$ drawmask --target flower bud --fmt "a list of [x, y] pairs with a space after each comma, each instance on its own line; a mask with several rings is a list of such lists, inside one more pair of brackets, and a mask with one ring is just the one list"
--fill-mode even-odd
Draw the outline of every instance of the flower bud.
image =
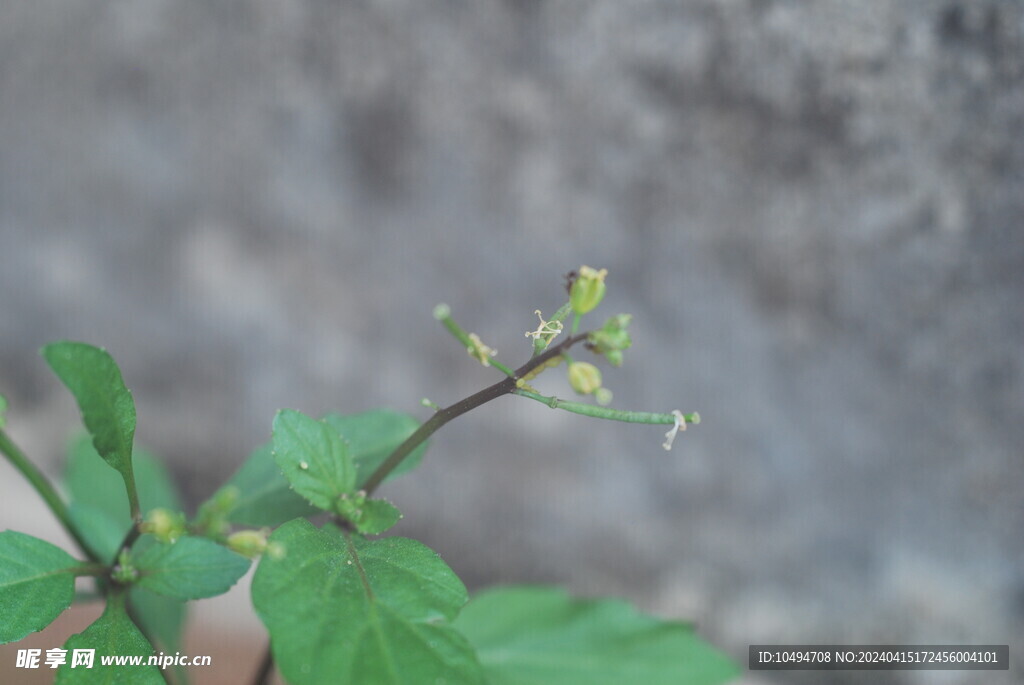
[[233, 510], [242, 494], [238, 486], [230, 485], [221, 488], [211, 499], [212, 506], [219, 512], [223, 513], [227, 513]]
[[363, 515], [363, 508], [366, 501], [367, 494], [363, 489], [351, 494], [341, 493], [335, 503], [335, 512], [343, 518], [353, 523], [358, 523], [361, 519]]
[[590, 312], [600, 303], [604, 296], [606, 287], [604, 281], [607, 274], [607, 269], [596, 270], [586, 265], [580, 267], [579, 272], [570, 289], [570, 303], [574, 313], [583, 314]]
[[186, 523], [184, 514], [180, 512], [175, 512], [162, 508], [157, 508], [148, 512], [144, 521], [141, 526], [141, 531], [152, 535], [162, 542], [173, 543], [185, 533]]
[[450, 306], [444, 303], [439, 303], [433, 310], [433, 315], [436, 320], [441, 321], [450, 317], [451, 313]]
[[139, 572], [132, 563], [130, 552], [127, 550], [122, 550], [118, 556], [117, 562], [111, 570], [111, 578], [117, 583], [124, 585], [128, 585], [133, 583], [139, 578]]
[[228, 536], [226, 543], [229, 549], [237, 553], [252, 559], [261, 555], [267, 548], [268, 543], [269, 529], [264, 528], [260, 530], [246, 530], [238, 531]]
[[568, 369], [568, 377], [570, 385], [577, 393], [585, 395], [593, 393], [601, 387], [602, 377], [599, 369], [592, 364], [585, 362], [573, 362]]
[[628, 314], [619, 314], [608, 319], [602, 328], [592, 333], [589, 337], [587, 343], [588, 348], [599, 354], [603, 354], [610, 364], [617, 367], [621, 366], [623, 358], [622, 351], [629, 348], [632, 343], [627, 328], [632, 317]]

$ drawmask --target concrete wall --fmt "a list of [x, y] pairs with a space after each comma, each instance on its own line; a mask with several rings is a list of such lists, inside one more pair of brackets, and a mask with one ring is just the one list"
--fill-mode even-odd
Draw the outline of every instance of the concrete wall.
[[[111, 349], [139, 404], [139, 440], [166, 455], [192, 502], [202, 499], [267, 435], [276, 408], [350, 412], [383, 405], [422, 414], [421, 396], [446, 404], [494, 380], [493, 371], [474, 365], [429, 315], [440, 300], [514, 366], [529, 354], [523, 332], [564, 301], [560, 275], [582, 263], [610, 268], [605, 313], [633, 312], [635, 344], [624, 367], [605, 374], [619, 408], [700, 411], [705, 421], [664, 454], [660, 428], [593, 422], [510, 397], [465, 417], [438, 434], [421, 472], [386, 491], [407, 514], [400, 531], [431, 544], [474, 588], [494, 582], [555, 582], [582, 593], [621, 594], [659, 613], [696, 619], [705, 634], [743, 660], [750, 642], [995, 642], [1024, 633], [1024, 421], [1024, 36], [1024, 9], [1019, 2], [492, 1], [488, 2], [306, 0], [78, 2], [41, 0], [0, 6], [0, 391], [10, 398], [10, 432], [55, 475], [77, 412], [35, 351], [53, 338], [83, 339]], [[19, 508], [28, 496], [10, 468], [0, 464], [0, 525], [57, 535], [43, 510]], [[925, 683], [930, 674], [882, 673], [872, 682]], [[1012, 682], [960, 674], [944, 683]], [[556, 376], [543, 389], [563, 396], [570, 392]], [[781, 672], [763, 682], [811, 682]]]

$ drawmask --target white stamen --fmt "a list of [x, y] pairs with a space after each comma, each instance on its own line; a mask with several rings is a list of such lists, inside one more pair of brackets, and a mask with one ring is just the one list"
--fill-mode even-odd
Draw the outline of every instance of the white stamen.
[[663, 448], [667, 451], [671, 449], [674, 440], [677, 433], [681, 430], [686, 431], [686, 424], [685, 419], [680, 410], [674, 410], [670, 413], [675, 417], [674, 425], [665, 435], [666, 440], [663, 444]]
[[545, 321], [540, 310], [535, 310], [535, 313], [538, 317], [540, 322], [536, 331], [524, 333], [526, 337], [530, 337], [537, 340], [544, 336], [548, 345], [563, 329], [563, 323], [556, 321]]

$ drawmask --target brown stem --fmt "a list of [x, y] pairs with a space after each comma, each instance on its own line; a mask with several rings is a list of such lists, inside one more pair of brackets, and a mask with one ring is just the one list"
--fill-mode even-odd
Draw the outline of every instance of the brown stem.
[[391, 453], [387, 459], [375, 470], [363, 485], [362, 489], [371, 494], [383, 481], [411, 452], [442, 426], [455, 418], [500, 396], [512, 393], [516, 388], [516, 381], [551, 359], [562, 354], [573, 345], [589, 337], [589, 331], [569, 338], [561, 343], [532, 358], [510, 376], [448, 407], [439, 410]]
[[274, 661], [271, 646], [268, 644], [260, 664], [260, 666], [252, 681], [253, 685], [270, 685], [274, 666]]

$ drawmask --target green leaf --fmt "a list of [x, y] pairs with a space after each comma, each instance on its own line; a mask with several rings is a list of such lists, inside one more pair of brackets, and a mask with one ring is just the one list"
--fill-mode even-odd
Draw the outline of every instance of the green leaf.
[[239, 494], [237, 502], [228, 515], [229, 521], [250, 526], [276, 526], [291, 519], [313, 515], [319, 511], [293, 491], [273, 457], [272, 445], [267, 444], [257, 448], [243, 465], [222, 488], [236, 488]]
[[157, 594], [143, 587], [136, 585], [131, 588], [129, 601], [139, 626], [151, 640], [155, 640], [163, 651], [170, 653], [181, 650], [181, 633], [185, 622], [187, 610], [185, 601]]
[[360, 491], [352, 495], [342, 494], [336, 503], [335, 512], [343, 519], [351, 524], [359, 533], [373, 535], [381, 533], [395, 525], [402, 516], [401, 512], [388, 501], [381, 499], [374, 500], [368, 499], [365, 491]]
[[346, 443], [335, 430], [325, 423], [293, 410], [278, 411], [273, 423], [273, 448], [275, 460], [296, 492], [320, 509], [332, 511], [339, 496], [353, 491], [355, 486], [355, 469]]
[[186, 536], [173, 543], [154, 542], [132, 561], [141, 574], [137, 584], [159, 594], [182, 599], [197, 599], [214, 596], [227, 591], [248, 570], [250, 563], [248, 559], [206, 538]]
[[384, 532], [396, 524], [402, 517], [400, 510], [388, 501], [383, 499], [371, 499], [365, 501], [362, 506], [362, 515], [354, 524], [358, 532], [367, 535], [376, 535]]
[[338, 683], [373, 683], [377, 685], [444, 682], [448, 685], [481, 684], [483, 678], [471, 646], [448, 624], [468, 597], [462, 582], [433, 551], [412, 539], [396, 538], [368, 540], [342, 532], [330, 524], [319, 530], [306, 520], [299, 519], [280, 526], [269, 539], [283, 551], [263, 556], [253, 579], [252, 592], [254, 607], [270, 633], [274, 658], [283, 676], [293, 685], [334, 685]]
[[92, 505], [71, 503], [68, 511], [72, 522], [81, 535], [88, 548], [102, 561], [107, 562], [112, 561], [126, 535], [129, 525], [105, 511]]
[[91, 435], [95, 448], [107, 463], [121, 474], [131, 501], [135, 496], [132, 461], [133, 438], [136, 425], [135, 405], [131, 394], [124, 384], [120, 371], [113, 359], [105, 350], [82, 343], [65, 341], [47, 345], [42, 350], [42, 354], [53, 371], [73, 394], [81, 411], [84, 424]]
[[74, 568], [79, 563], [63, 550], [47, 542], [25, 534], [9, 530], [0, 533], [0, 644], [19, 640], [31, 633], [43, 629], [70, 605], [74, 596]]
[[[349, 444], [349, 448], [357, 469], [356, 485], [362, 485], [396, 448], [419, 428], [420, 422], [409, 414], [381, 409], [351, 415], [327, 414], [322, 420], [332, 426]], [[426, 441], [408, 455], [396, 469], [389, 474], [387, 480], [413, 469], [419, 464], [427, 447]]]
[[[158, 594], [134, 583], [129, 589], [127, 609], [130, 617], [152, 645], [167, 653], [180, 651], [181, 639], [187, 612], [186, 601]], [[151, 535], [142, 535], [132, 549], [134, 554], [141, 556], [158, 543]], [[175, 682], [185, 682], [180, 678], [183, 668], [178, 666], [179, 678]]]
[[[159, 595], [136, 585], [129, 590], [129, 615], [147, 638], [153, 647], [168, 654], [182, 651], [182, 633], [187, 617], [187, 601]], [[173, 668], [175, 677], [168, 680], [177, 685], [186, 685], [189, 681], [186, 666], [177, 665]]]
[[[273, 457], [272, 446], [268, 444], [257, 448], [223, 488], [236, 488], [239, 494], [237, 503], [227, 516], [230, 521], [249, 526], [275, 526], [295, 518], [313, 515], [318, 511], [292, 489]], [[388, 410], [374, 410], [350, 415], [327, 414], [322, 419], [348, 442], [350, 455], [356, 467], [356, 487], [362, 484], [393, 450], [418, 428], [419, 423], [413, 416]], [[412, 469], [419, 463], [426, 448], [426, 442], [412, 452], [395, 471], [389, 474], [390, 478]]]
[[512, 587], [488, 591], [474, 598], [463, 610], [454, 624], [476, 648], [490, 685], [620, 685], [624, 683], [643, 683], [647, 685], [714, 685], [728, 681], [738, 674], [736, 666], [726, 657], [702, 640], [685, 624], [657, 619], [640, 613], [628, 603], [614, 599], [582, 600], [571, 598], [560, 589], [540, 587]]
[[179, 511], [183, 510], [183, 504], [175, 484], [162, 460], [152, 453], [140, 447], [135, 447], [135, 475], [139, 493], [140, 503], [143, 513], [158, 507]]
[[6, 412], [8, 405], [7, 399], [0, 393], [0, 429], [4, 428], [6, 424]]
[[[64, 477], [70, 498], [70, 515], [91, 550], [104, 560], [112, 560], [131, 524], [128, 501], [124, 487], [119, 478], [103, 461], [87, 436], [81, 436], [70, 444]], [[149, 451], [135, 447], [133, 462], [141, 509], [145, 512], [158, 507], [181, 511], [182, 504], [174, 484], [162, 462]]]
[[[124, 595], [112, 595], [102, 616], [82, 632], [69, 638], [64, 646], [67, 662], [57, 670], [56, 685], [166, 685], [157, 666], [129, 665], [101, 665], [101, 659], [107, 656], [142, 657], [143, 663], [153, 652], [153, 648], [146, 638], [125, 612]], [[87, 668], [81, 665], [72, 668], [74, 650], [91, 650], [95, 650], [93, 668]]]

